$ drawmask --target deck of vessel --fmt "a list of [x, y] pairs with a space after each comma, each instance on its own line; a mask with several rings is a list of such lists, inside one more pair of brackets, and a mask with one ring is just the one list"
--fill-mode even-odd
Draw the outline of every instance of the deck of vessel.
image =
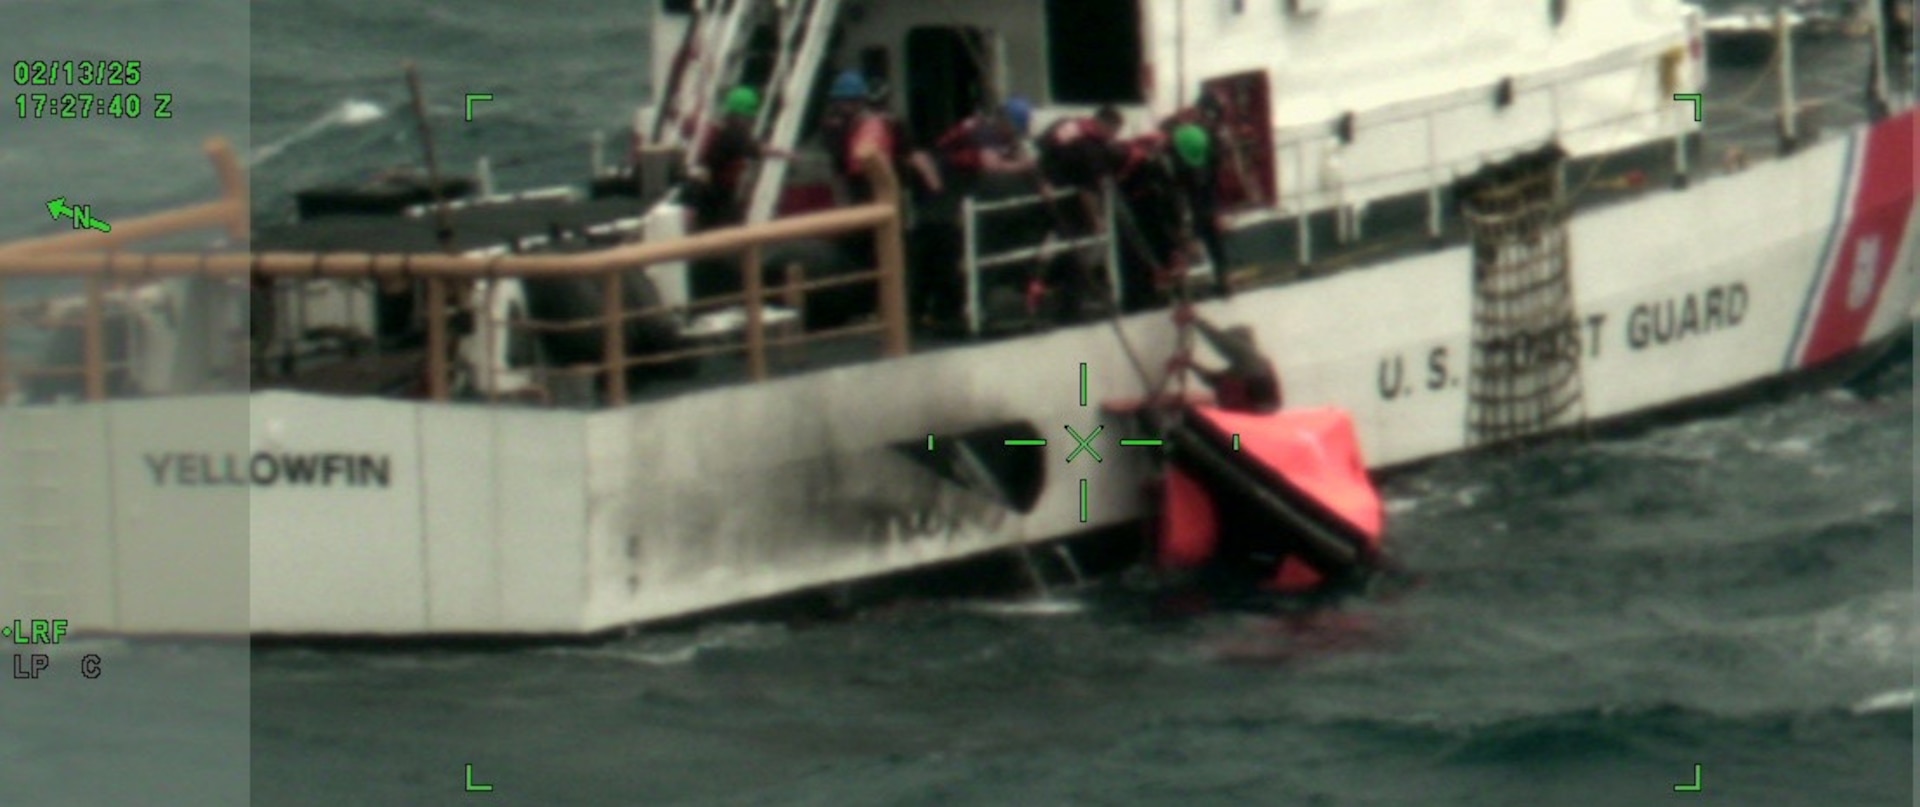
[[[1365, 211], [1362, 238], [1340, 244], [1333, 210], [1308, 216], [1309, 261], [1301, 262], [1300, 226], [1293, 216], [1247, 228], [1228, 237], [1239, 288], [1283, 285], [1377, 265], [1418, 252], [1464, 243], [1467, 232], [1449, 201], [1439, 238], [1429, 235], [1426, 195], [1416, 194], [1376, 202]], [[1717, 174], [1737, 170], [1726, 158], [1736, 149], [1752, 164], [1775, 158], [1782, 151], [1778, 124], [1781, 95], [1776, 61], [1758, 65], [1713, 68], [1705, 95], [1700, 134], [1689, 140], [1687, 184], [1712, 181]], [[1868, 120], [1866, 81], [1870, 63], [1869, 40], [1827, 32], [1798, 36], [1793, 58], [1801, 146], [1853, 129]], [[581, 201], [533, 199], [467, 207], [452, 212], [455, 251], [508, 250], [518, 242], [560, 230], [580, 231], [624, 220], [629, 229], [647, 207], [639, 198], [616, 197]], [[257, 251], [427, 253], [442, 251], [434, 215], [415, 216], [336, 216], [260, 229], [252, 245]], [[1577, 214], [1681, 187], [1672, 144], [1662, 143], [1600, 157], [1568, 161], [1565, 172], [1569, 199]], [[405, 347], [336, 364], [316, 365], [285, 377], [254, 379], [255, 389], [293, 389], [332, 394], [408, 394], [422, 353]], [[738, 383], [749, 375], [744, 356], [706, 356], [694, 378], [649, 379], [633, 389], [631, 400], [642, 401]], [[866, 342], [829, 342], [774, 354], [771, 369], [777, 375], [869, 361], [877, 354]], [[975, 343], [950, 331], [921, 328], [913, 335], [914, 352], [948, 349]], [[1083, 322], [1096, 324], [1105, 317], [1092, 311]]]

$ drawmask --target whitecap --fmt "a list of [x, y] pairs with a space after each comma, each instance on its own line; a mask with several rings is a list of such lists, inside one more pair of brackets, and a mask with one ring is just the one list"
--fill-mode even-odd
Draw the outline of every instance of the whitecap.
[[255, 149], [248, 161], [248, 167], [252, 168], [275, 158], [291, 147], [335, 128], [360, 126], [386, 117], [385, 109], [374, 103], [350, 98], [337, 105], [287, 137]]
[[1852, 706], [1851, 711], [1857, 715], [1863, 715], [1881, 712], [1911, 710], [1915, 701], [1915, 692], [1912, 688], [1902, 690], [1893, 690], [1876, 694], [1860, 701]]
[[716, 650], [752, 650], [776, 646], [784, 642], [788, 634], [782, 627], [755, 623], [732, 623], [706, 626], [694, 634], [643, 635], [601, 646], [586, 648], [551, 648], [542, 652], [549, 655], [610, 661], [656, 667], [680, 666], [690, 663], [705, 653]]
[[1892, 498], [1880, 497], [1869, 501], [1862, 506], [1861, 515], [1870, 517], [1883, 515], [1896, 512], [1902, 503]]
[[1074, 600], [1047, 598], [1015, 601], [979, 601], [963, 603], [959, 606], [964, 610], [991, 615], [1017, 617], [1050, 617], [1080, 614], [1086, 610], [1084, 604]]
[[335, 114], [337, 121], [343, 125], [354, 126], [365, 124], [385, 117], [385, 110], [378, 105], [371, 102], [354, 99], [348, 99], [336, 109]]
[[1803, 456], [1811, 454], [1814, 448], [1812, 440], [1804, 437], [1793, 437], [1774, 443], [1767, 447], [1769, 452], [1780, 456]]
[[1856, 666], [1864, 663], [1883, 666], [1910, 665], [1915, 649], [1920, 646], [1920, 626], [1915, 625], [1913, 614], [1914, 601], [1912, 592], [1892, 592], [1856, 598], [1819, 614], [1814, 619], [1810, 655], [1837, 666]]

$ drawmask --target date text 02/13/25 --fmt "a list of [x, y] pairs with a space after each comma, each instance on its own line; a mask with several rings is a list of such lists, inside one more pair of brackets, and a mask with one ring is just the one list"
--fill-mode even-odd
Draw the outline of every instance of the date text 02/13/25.
[[18, 86], [137, 86], [141, 81], [141, 62], [137, 60], [98, 60], [24, 61], [14, 63], [14, 82]]

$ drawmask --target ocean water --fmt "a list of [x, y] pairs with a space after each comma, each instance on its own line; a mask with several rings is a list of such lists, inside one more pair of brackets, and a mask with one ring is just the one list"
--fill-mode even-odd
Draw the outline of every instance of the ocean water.
[[[52, 222], [45, 205], [60, 196], [111, 224], [167, 207], [213, 199], [220, 187], [202, 145], [211, 138], [223, 139], [243, 158], [251, 147], [248, 128], [250, 25], [246, 0], [101, 0], [80, 5], [34, 0], [0, 1], [0, 55], [9, 89], [0, 112], [0, 241], [72, 232], [68, 221]], [[244, 644], [141, 644], [80, 639], [51, 648], [8, 647], [0, 662], [0, 805], [227, 805], [248, 803], [250, 769], [250, 656]], [[141, 61], [141, 83], [124, 87], [15, 86], [11, 69], [16, 59]], [[138, 93], [144, 102], [140, 118], [20, 118], [15, 95]], [[72, 283], [29, 277], [0, 287], [12, 302], [77, 289]], [[38, 333], [14, 323], [0, 349], [28, 353]], [[0, 540], [18, 540], [33, 514], [0, 513], [8, 525]], [[18, 674], [34, 672], [31, 653], [45, 650], [48, 666], [36, 679]], [[0, 614], [0, 626], [18, 619], [67, 617], [58, 613]], [[14, 546], [0, 546], [0, 563], [25, 562]], [[204, 516], [244, 523], [243, 507]], [[174, 241], [173, 245], [205, 246], [217, 232]], [[162, 92], [171, 96], [170, 118], [155, 118]], [[25, 576], [0, 569], [0, 584], [15, 584]], [[83, 677], [88, 656], [98, 662], [98, 678]], [[12, 491], [32, 487], [10, 477], [0, 479]], [[0, 429], [0, 448], [21, 437]], [[11, 455], [2, 474], [22, 467]]]
[[[1913, 590], [1913, 380], [1910, 354], [1859, 387], [1772, 400], [1626, 437], [1444, 462], [1387, 479], [1393, 546], [1424, 581], [1413, 591], [1304, 616], [1165, 614], [1157, 592], [1126, 575], [1055, 593], [1069, 607], [1036, 614], [951, 601], [906, 602], [826, 623], [724, 622], [598, 644], [496, 652], [272, 650], [194, 643], [81, 644], [53, 661], [65, 671], [88, 651], [105, 658], [102, 679], [0, 680], [0, 804], [152, 805], [1123, 804], [1445, 805], [1888, 805], [1909, 803], [1913, 790], [1913, 658], [1920, 641]], [[130, 212], [210, 196], [215, 184], [197, 145], [214, 133], [243, 145], [260, 221], [287, 216], [289, 191], [419, 161], [400, 62], [418, 60], [443, 161], [454, 171], [489, 153], [505, 187], [578, 179], [587, 168], [589, 134], [619, 130], [642, 97], [645, 33], [629, 3], [580, 2], [97, 2], [95, 22], [64, 4], [19, 0], [0, 6], [0, 31], [22, 31], [51, 58], [148, 58], [206, 107], [174, 128], [107, 121], [0, 121], [0, 238], [54, 232], [31, 208], [61, 194]], [[458, 111], [464, 92], [495, 93], [466, 124]], [[1698, 767], [1703, 791], [1676, 794]]]
[[[94, 217], [114, 222], [166, 207], [213, 199], [220, 189], [202, 145], [210, 138], [224, 139], [243, 157], [251, 147], [247, 113], [251, 91], [247, 66], [251, 37], [247, 3], [237, 0], [170, 2], [163, 0], [103, 0], [79, 14], [72, 5], [36, 0], [0, 2], [0, 34], [8, 88], [0, 122], [0, 240], [70, 232], [68, 221], [52, 222], [45, 206], [49, 200], [64, 196], [70, 204], [91, 206]], [[16, 60], [84, 60], [141, 61], [140, 84], [120, 87], [15, 86], [12, 69]], [[34, 114], [31, 94], [62, 95], [67, 93], [140, 94], [144, 106], [139, 118], [20, 117], [15, 95], [29, 95], [29, 116]], [[158, 119], [160, 93], [171, 96], [170, 118]]]
[[[423, 154], [403, 63], [415, 62], [442, 172], [472, 175], [478, 158], [488, 157], [502, 189], [581, 181], [590, 174], [592, 133], [604, 134], [608, 162], [623, 158], [634, 108], [646, 101], [648, 67], [646, 27], [638, 3], [558, 0], [533, 4], [496, 0], [457, 3], [426, 0], [325, 2], [269, 0], [253, 3], [252, 132], [257, 144], [253, 181], [256, 221], [272, 223], [292, 216], [291, 194], [300, 188], [359, 180], [392, 168], [423, 166]], [[474, 103], [472, 122], [465, 119], [466, 94], [492, 94], [493, 100]]]
[[255, 654], [253, 795], [260, 804], [458, 804], [467, 766], [505, 802], [532, 804], [982, 804], [1621, 805], [1664, 803], [1701, 768], [1701, 799], [1729, 805], [1897, 805], [1912, 797], [1913, 659], [1919, 637], [1912, 590], [1912, 359], [1864, 387], [1754, 404], [1730, 415], [1663, 427], [1629, 438], [1557, 446], [1517, 456], [1459, 459], [1388, 480], [1393, 543], [1424, 583], [1406, 594], [1305, 616], [1169, 616], [1125, 575], [1058, 596], [1080, 610], [1030, 616], [942, 601], [905, 603], [829, 624], [729, 623], [579, 647], [494, 653], [277, 651]]

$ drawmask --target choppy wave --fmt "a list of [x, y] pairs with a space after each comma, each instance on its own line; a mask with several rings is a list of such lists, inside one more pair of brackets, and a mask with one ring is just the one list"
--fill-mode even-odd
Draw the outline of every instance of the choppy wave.
[[1915, 690], [1910, 689], [1892, 690], [1876, 694], [1862, 700], [1853, 706], [1852, 711], [1858, 715], [1871, 714], [1881, 712], [1912, 711], [1915, 701]]
[[613, 662], [651, 667], [670, 667], [690, 664], [706, 654], [727, 650], [755, 651], [779, 647], [787, 640], [788, 629], [777, 625], [757, 623], [710, 624], [692, 632], [645, 635], [588, 648], [555, 648], [538, 651], [542, 654], [562, 658]]
[[374, 102], [351, 98], [341, 102], [292, 133], [278, 140], [255, 149], [248, 159], [248, 168], [257, 167], [282, 155], [289, 149], [335, 129], [362, 126], [384, 119], [388, 114], [387, 109]]

